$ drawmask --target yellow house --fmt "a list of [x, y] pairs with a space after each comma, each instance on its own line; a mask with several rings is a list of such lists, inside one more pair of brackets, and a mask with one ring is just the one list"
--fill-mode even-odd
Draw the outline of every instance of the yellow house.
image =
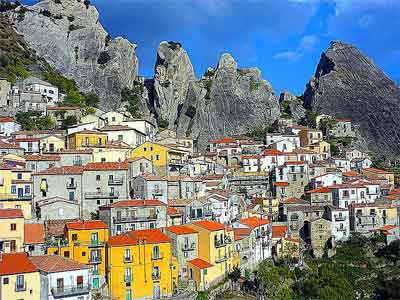
[[65, 149], [65, 139], [57, 135], [48, 135], [40, 138], [40, 143], [41, 151], [44, 153], [51, 153], [58, 152]]
[[9, 199], [0, 200], [0, 203], [3, 203], [3, 208], [15, 208], [22, 209], [25, 219], [29, 219], [32, 218], [32, 198], [33, 193], [32, 188], [33, 188], [33, 184], [31, 176], [31, 170], [15, 168], [12, 171], [12, 176], [10, 192], [12, 197]]
[[107, 261], [108, 271], [107, 276], [110, 295], [114, 299], [123, 299], [127, 300], [136, 299], [158, 299], [166, 297], [171, 297], [178, 284], [178, 267], [176, 258], [172, 256], [170, 238], [163, 233], [158, 229], [148, 229], [144, 230], [131, 231], [123, 235], [111, 236], [107, 244]]
[[82, 149], [94, 147], [95, 148], [101, 147], [105, 147], [107, 142], [107, 134], [99, 131], [93, 130], [82, 130], [82, 131], [71, 133], [73, 134], [68, 135], [68, 148], [77, 150], [78, 149]]
[[10, 253], [8, 254], [1, 254], [0, 265], [0, 280], [1, 284], [0, 293], [0, 299], [9, 300], [19, 299], [28, 300], [40, 300], [41, 293], [40, 272], [29, 259], [26, 253]]
[[69, 222], [65, 225], [64, 240], [59, 240], [47, 249], [47, 253], [50, 255], [58, 255], [66, 257], [90, 266], [92, 277], [92, 288], [97, 289], [101, 287], [105, 282], [106, 264], [106, 253], [105, 249], [109, 234], [108, 226], [104, 222], [97, 220], [91, 220], [89, 221], [81, 221]]
[[331, 155], [330, 149], [330, 145], [328, 142], [324, 141], [319, 141], [312, 144], [304, 146], [304, 150], [305, 149], [321, 154], [324, 159], [326, 159], [330, 157]]
[[23, 252], [24, 234], [24, 217], [21, 209], [0, 209], [0, 252], [6, 253], [19, 252]]
[[12, 168], [7, 166], [1, 166], [0, 169], [0, 192], [1, 198], [11, 197], [11, 184], [13, 175], [12, 174]]
[[188, 152], [159, 144], [150, 142], [145, 142], [132, 150], [131, 155], [132, 158], [139, 157], [144, 157], [151, 161], [155, 170], [158, 175], [172, 175], [169, 173], [177, 172], [182, 168], [184, 164], [184, 160]]
[[223, 224], [213, 221], [203, 220], [186, 225], [198, 231], [199, 248], [198, 251], [198, 258], [188, 261], [189, 277], [196, 282], [197, 290], [202, 291], [214, 286], [226, 277], [228, 273], [232, 271], [235, 264], [233, 244], [234, 240], [234, 234], [233, 230], [227, 230]]
[[115, 144], [107, 143], [105, 147], [103, 148], [93, 148], [93, 162], [122, 162], [126, 160], [129, 156], [130, 155], [131, 147], [128, 146], [123, 144]]

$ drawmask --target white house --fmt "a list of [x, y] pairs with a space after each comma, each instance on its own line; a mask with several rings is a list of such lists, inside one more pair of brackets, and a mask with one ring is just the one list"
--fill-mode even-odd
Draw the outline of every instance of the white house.
[[42, 290], [41, 300], [54, 300], [58, 299], [69, 300], [91, 300], [91, 279], [89, 273], [89, 266], [61, 256], [53, 255], [54, 256], [46, 255], [44, 256], [34, 256], [28, 257], [31, 261], [40, 271]]
[[113, 142], [113, 141], [122, 142], [135, 148], [142, 144], [146, 141], [146, 137], [145, 133], [139, 131], [133, 128], [123, 125], [107, 125], [99, 129], [99, 131], [106, 133], [108, 137], [108, 141]]
[[349, 213], [348, 209], [341, 208], [337, 208], [333, 206], [327, 206], [326, 209], [325, 213], [325, 217], [331, 221], [332, 227], [332, 236], [334, 236], [336, 242], [337, 241], [346, 241], [350, 236], [350, 220]]
[[27, 78], [23, 81], [24, 89], [28, 91], [32, 91], [39, 92], [43, 95], [42, 96], [46, 97], [48, 101], [46, 102], [53, 104], [57, 103], [59, 100], [59, 92], [58, 88], [47, 82], [32, 76]]
[[293, 152], [294, 149], [296, 149], [296, 144], [289, 140], [281, 140], [270, 144], [268, 147], [279, 151], [287, 153], [288, 152]]
[[349, 160], [345, 158], [340, 158], [336, 157], [332, 159], [338, 169], [340, 169], [342, 172], [346, 172], [351, 170], [351, 164], [350, 160]]
[[283, 165], [285, 162], [286, 157], [284, 153], [280, 151], [273, 149], [266, 149], [261, 153], [260, 164], [261, 164], [260, 169], [262, 171], [268, 172], [274, 169], [278, 166]]
[[128, 119], [124, 121], [123, 121], [121, 125], [125, 125], [129, 127], [137, 130], [140, 132], [145, 133], [147, 140], [152, 141], [154, 141], [157, 129], [156, 125], [153, 123], [145, 119]]
[[21, 125], [15, 121], [12, 117], [0, 117], [0, 135], [2, 135], [9, 136], [12, 132], [21, 130]]
[[311, 178], [311, 187], [314, 189], [321, 187], [327, 187], [333, 185], [342, 184], [342, 177], [341, 173], [327, 173]]
[[70, 135], [74, 133], [86, 130], [96, 130], [98, 127], [98, 122], [94, 120], [93, 120], [89, 122], [82, 122], [68, 127], [67, 130], [67, 135]]
[[228, 191], [224, 190], [211, 190], [207, 196], [207, 202], [209, 202], [210, 208], [216, 221], [221, 223], [226, 224], [230, 223], [238, 217], [239, 213], [239, 206], [240, 198], [237, 194], [233, 194]]
[[16, 138], [9, 140], [9, 142], [15, 144], [24, 149], [25, 153], [25, 154], [40, 153], [40, 140], [39, 138], [27, 137], [22, 137], [20, 138]]
[[344, 184], [336, 185], [328, 187], [333, 190], [332, 191], [333, 204], [337, 207], [342, 208], [347, 208], [350, 204], [355, 203], [365, 203], [369, 202], [367, 196], [367, 188], [362, 184], [352, 184], [346, 183]]

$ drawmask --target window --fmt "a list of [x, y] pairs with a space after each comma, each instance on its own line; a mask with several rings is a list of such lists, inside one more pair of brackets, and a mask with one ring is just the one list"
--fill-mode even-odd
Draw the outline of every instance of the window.
[[159, 247], [160, 246], [153, 246], [153, 259], [158, 259], [160, 258]]
[[123, 135], [118, 135], [118, 141], [122, 142], [123, 140]]
[[76, 281], [76, 282], [78, 288], [82, 288], [83, 286], [83, 276], [77, 276]]
[[126, 249], [125, 248], [124, 255], [125, 260], [130, 260], [131, 256], [131, 250], [130, 249]]
[[78, 239], [78, 238], [77, 234], [72, 234], [72, 241], [77, 241]]
[[16, 282], [16, 289], [19, 290], [23, 290], [25, 286], [24, 277], [24, 275], [17, 275]]
[[101, 179], [100, 175], [96, 175], [96, 181], [100, 181], [100, 177]]
[[86, 252], [84, 251], [82, 251], [82, 255], [83, 257], [86, 256]]
[[58, 216], [63, 216], [64, 214], [64, 209], [62, 208], [58, 208]]
[[22, 173], [17, 173], [17, 178], [18, 180], [22, 180]]
[[101, 162], [106, 162], [106, 158], [102, 157], [101, 160]]
[[127, 291], [126, 289], [125, 300], [132, 300], [132, 292], [129, 288]]
[[68, 251], [64, 251], [64, 257], [69, 258], [70, 256], [70, 252]]
[[25, 185], [25, 194], [30, 194], [30, 186], [29, 185]]
[[75, 199], [75, 192], [74, 191], [70, 191], [69, 194], [69, 199], [70, 201], [74, 201]]
[[57, 278], [57, 290], [62, 291], [64, 290], [64, 279], [62, 278]]
[[3, 283], [4, 285], [9, 284], [9, 279], [10, 278], [6, 277], [4, 278], [3, 279]]
[[115, 122], [116, 118], [114, 117], [112, 117], [112, 122]]
[[13, 185], [11, 187], [11, 194], [16, 194], [16, 187], [17, 186]]
[[156, 160], [160, 160], [160, 155], [158, 153], [156, 156]]
[[12, 231], [16, 231], [16, 223], [11, 223], [10, 226], [10, 230]]
[[131, 268], [125, 268], [125, 273], [124, 271], [125, 278], [125, 282], [129, 282], [133, 281], [131, 279]]

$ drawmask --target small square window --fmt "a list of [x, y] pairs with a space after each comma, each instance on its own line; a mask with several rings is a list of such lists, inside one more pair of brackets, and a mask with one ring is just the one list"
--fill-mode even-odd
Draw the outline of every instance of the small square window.
[[83, 251], [82, 254], [82, 256], [86, 256], [86, 252]]
[[6, 277], [4, 278], [3, 279], [3, 283], [4, 285], [9, 284], [9, 279], [10, 278]]
[[16, 225], [17, 224], [14, 223], [10, 224], [10, 229], [11, 231], [15, 231], [16, 229]]

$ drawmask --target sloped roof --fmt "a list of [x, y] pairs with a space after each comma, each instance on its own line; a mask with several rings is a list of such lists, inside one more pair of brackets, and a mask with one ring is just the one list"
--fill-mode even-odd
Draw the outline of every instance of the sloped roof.
[[164, 229], [166, 230], [177, 235], [189, 234], [193, 234], [198, 233], [197, 231], [192, 228], [188, 226], [182, 225], [178, 225], [174, 226], [171, 226]]
[[223, 224], [218, 222], [207, 220], [203, 220], [199, 221], [193, 222], [193, 224], [203, 228], [210, 231], [215, 231], [222, 230], [225, 228]]
[[6, 275], [21, 274], [26, 273], [30, 273], [38, 271], [36, 267], [29, 259], [27, 253], [2, 253], [0, 256], [0, 276]]
[[131, 231], [123, 235], [113, 236], [110, 237], [107, 243], [110, 246], [117, 246], [134, 245], [143, 244], [145, 241], [147, 244], [164, 243], [168, 243], [171, 241], [169, 237], [163, 233], [158, 229], [146, 229], [144, 230], [139, 230]]
[[195, 258], [197, 259], [194, 259], [187, 262], [194, 266], [198, 268], [199, 269], [206, 269], [212, 267], [213, 265], [199, 258]]
[[255, 228], [259, 226], [260, 226], [264, 225], [269, 224], [269, 220], [258, 218], [260, 217], [255, 216], [247, 218], [241, 219], [240, 218], [240, 223], [244, 224], [254, 229]]
[[27, 244], [41, 244], [45, 242], [45, 231], [44, 224], [40, 223], [38, 224], [24, 224], [24, 243]]
[[45, 255], [41, 256], [32, 256], [28, 259], [40, 270], [49, 273], [54, 273], [72, 271], [77, 270], [88, 269], [89, 266], [80, 263], [71, 259], [56, 255]]
[[82, 230], [101, 229], [108, 229], [108, 225], [102, 221], [98, 220], [89, 220], [87, 221], [83, 221], [67, 222], [65, 226], [70, 230]]
[[0, 219], [15, 218], [24, 218], [23, 213], [21, 209], [0, 209]]

